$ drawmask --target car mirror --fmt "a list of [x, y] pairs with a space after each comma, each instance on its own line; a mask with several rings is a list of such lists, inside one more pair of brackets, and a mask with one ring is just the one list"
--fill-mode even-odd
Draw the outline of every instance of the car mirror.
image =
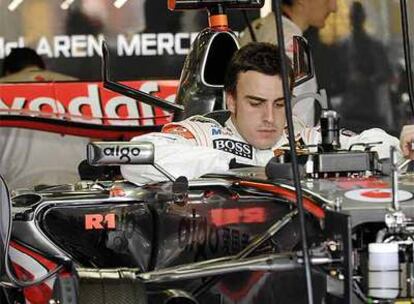
[[293, 62], [294, 82], [294, 86], [298, 86], [303, 83], [314, 77], [314, 71], [313, 64], [310, 51], [309, 46], [307, 42], [303, 37], [297, 36], [293, 36]]
[[152, 143], [148, 142], [94, 142], [87, 145], [87, 159], [89, 164], [95, 166], [115, 166], [120, 165], [131, 164], [154, 165], [154, 147]]

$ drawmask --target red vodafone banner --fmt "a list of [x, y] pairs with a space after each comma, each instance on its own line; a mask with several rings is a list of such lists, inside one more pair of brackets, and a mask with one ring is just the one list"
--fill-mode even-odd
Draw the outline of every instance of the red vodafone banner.
[[[148, 132], [159, 130], [162, 125], [171, 121], [172, 117], [171, 113], [118, 94], [103, 88], [103, 83], [97, 82], [57, 82], [51, 83], [0, 84], [0, 126], [8, 126], [28, 128], [81, 136], [96, 137], [106, 139], [127, 139]], [[178, 84], [178, 81], [128, 81], [123, 84], [170, 101], [174, 101]]]

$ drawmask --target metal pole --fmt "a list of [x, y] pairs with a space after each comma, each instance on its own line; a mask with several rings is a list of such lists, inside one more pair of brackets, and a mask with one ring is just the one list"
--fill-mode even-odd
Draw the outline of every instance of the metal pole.
[[279, 47], [279, 52], [281, 59], [281, 66], [283, 89], [285, 100], [285, 112], [288, 125], [288, 132], [294, 182], [296, 193], [297, 206], [299, 211], [300, 232], [301, 232], [303, 256], [304, 260], [308, 303], [313, 304], [313, 293], [310, 261], [307, 242], [307, 236], [305, 226], [304, 208], [302, 198], [302, 191], [300, 181], [298, 164], [295, 146], [295, 137], [292, 116], [291, 95], [287, 68], [288, 64], [285, 53], [284, 35], [283, 31], [282, 16], [282, 11], [281, 0], [275, 0], [274, 3], [277, 35], [277, 39]]

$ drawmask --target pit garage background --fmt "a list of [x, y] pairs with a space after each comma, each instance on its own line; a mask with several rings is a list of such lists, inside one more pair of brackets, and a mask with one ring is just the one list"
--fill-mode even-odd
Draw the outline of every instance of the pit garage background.
[[[207, 16], [205, 11], [172, 12], [167, 9], [167, 0], [64, 0], [60, 1], [40, 0], [0, 0], [0, 64], [12, 47], [19, 46], [30, 46], [43, 56], [49, 69], [76, 77], [83, 83], [101, 81], [99, 49], [100, 41], [105, 38], [109, 45], [113, 78], [117, 80], [137, 81], [136, 87], [174, 101], [174, 89], [177, 84], [184, 59], [197, 32], [207, 25]], [[343, 116], [342, 125], [357, 131], [370, 127], [377, 126], [397, 135], [402, 125], [411, 122], [412, 116], [408, 100], [407, 87], [404, 77], [404, 67], [399, 1], [373, 0], [360, 1], [363, 5], [366, 15], [364, 29], [367, 38], [362, 44], [354, 42], [352, 36], [353, 22], [350, 17], [351, 0], [338, 0], [338, 11], [330, 16], [323, 30], [309, 29], [306, 34], [312, 49], [320, 88], [326, 90], [331, 106]], [[11, 106], [15, 97], [37, 94], [34, 88], [16, 89], [2, 85], [0, 89], [0, 97], [4, 109]], [[230, 27], [238, 33], [246, 26], [240, 11], [230, 12]], [[414, 36], [414, 1], [408, 1], [409, 10], [410, 36]], [[85, 87], [76, 91], [83, 92], [81, 96], [93, 99], [93, 88]], [[258, 17], [261, 12], [249, 11], [248, 15], [251, 20]], [[132, 117], [128, 111], [136, 111], [125, 106], [124, 115]], [[50, 94], [56, 95], [57, 89], [49, 89]], [[261, 13], [265, 14], [269, 7], [268, 3]], [[363, 58], [362, 62], [356, 62], [355, 58]], [[165, 94], [164, 84], [169, 88]], [[144, 115], [139, 108], [136, 113]], [[68, 100], [68, 92], [63, 92]], [[63, 101], [63, 108], [68, 105]], [[356, 86], [354, 79], [358, 79]], [[158, 82], [167, 80], [171, 82]]]

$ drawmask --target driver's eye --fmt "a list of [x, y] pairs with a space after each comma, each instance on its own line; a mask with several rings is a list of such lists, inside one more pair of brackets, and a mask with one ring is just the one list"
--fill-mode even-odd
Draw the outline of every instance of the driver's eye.
[[251, 100], [250, 104], [251, 106], [256, 107], [260, 106], [262, 103], [260, 102], [252, 102]]

